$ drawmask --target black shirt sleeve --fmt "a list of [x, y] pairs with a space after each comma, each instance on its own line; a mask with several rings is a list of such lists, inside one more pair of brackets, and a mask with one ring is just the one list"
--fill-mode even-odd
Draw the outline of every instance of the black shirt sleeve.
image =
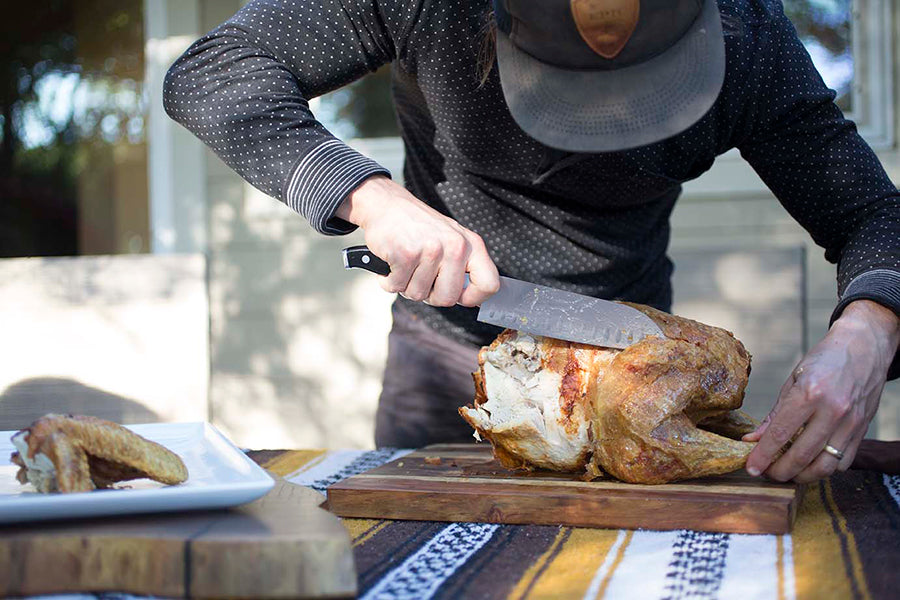
[[[825, 250], [826, 260], [838, 263], [839, 302], [831, 318], [833, 323], [849, 303], [858, 299], [874, 300], [900, 314], [900, 196], [871, 149], [859, 135], [854, 124], [846, 119], [833, 101], [835, 94], [826, 87], [778, 2], [775, 12], [759, 40], [755, 82], [751, 90], [754, 96], [749, 104], [753, 113], [747, 122], [752, 124], [750, 133], [739, 145], [740, 151], [789, 212]], [[900, 361], [896, 356], [889, 377], [900, 377]]]
[[326, 234], [344, 234], [356, 227], [332, 216], [345, 197], [367, 177], [389, 171], [339, 141], [316, 120], [309, 107], [308, 100], [342, 86], [393, 60], [402, 49], [394, 40], [401, 39], [416, 13], [416, 2], [399, 0], [376, 3], [372, 0], [254, 0], [220, 26], [193, 44], [169, 69], [164, 84], [164, 106], [169, 115], [200, 138], [245, 179], [264, 192], [279, 199], [308, 219], [315, 229]]

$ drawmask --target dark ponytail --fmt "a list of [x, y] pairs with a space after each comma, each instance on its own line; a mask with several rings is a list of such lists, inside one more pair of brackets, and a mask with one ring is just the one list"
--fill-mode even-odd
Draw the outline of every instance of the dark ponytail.
[[477, 63], [478, 69], [477, 76], [479, 83], [479, 87], [484, 86], [489, 77], [496, 59], [496, 45], [497, 27], [494, 19], [493, 10], [487, 12], [484, 23], [479, 33], [479, 41], [477, 53], [478, 58]]

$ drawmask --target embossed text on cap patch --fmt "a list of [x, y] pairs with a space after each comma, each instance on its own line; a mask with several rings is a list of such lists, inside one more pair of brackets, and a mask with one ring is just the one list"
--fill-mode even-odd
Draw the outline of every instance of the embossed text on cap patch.
[[604, 58], [611, 59], [617, 56], [628, 42], [638, 23], [640, 0], [571, 0], [571, 8], [574, 20], [581, 36], [593, 51]]

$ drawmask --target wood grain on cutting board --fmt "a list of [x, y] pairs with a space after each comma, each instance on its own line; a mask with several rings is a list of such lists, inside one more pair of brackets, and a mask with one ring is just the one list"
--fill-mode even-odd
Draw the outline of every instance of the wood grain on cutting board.
[[[296, 598], [353, 597], [356, 592], [356, 579], [349, 536], [338, 518], [319, 507], [324, 498], [316, 491], [279, 480], [269, 495], [237, 509], [133, 516], [59, 522], [43, 522], [6, 527], [0, 530], [0, 597], [67, 592], [114, 591], [145, 595], [185, 598]], [[91, 493], [128, 493], [109, 491]]]
[[330, 487], [327, 492], [329, 510], [343, 517], [563, 525], [590, 527], [672, 530], [683, 528], [717, 532], [782, 534], [789, 532], [794, 521], [801, 490], [796, 484], [783, 484], [750, 477], [745, 472], [661, 485], [635, 485], [608, 479], [582, 481], [578, 475], [548, 472], [516, 473], [508, 471], [493, 460], [490, 445], [440, 445], [430, 446], [368, 472], [351, 477]]

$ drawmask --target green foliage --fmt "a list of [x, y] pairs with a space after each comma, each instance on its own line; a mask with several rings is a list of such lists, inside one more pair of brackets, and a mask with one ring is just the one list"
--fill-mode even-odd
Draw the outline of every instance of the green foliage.
[[143, 8], [141, 0], [31, 0], [20, 2], [0, 20], [0, 256], [31, 254], [68, 254], [76, 252], [75, 228], [78, 180], [90, 163], [86, 156], [101, 146], [111, 146], [116, 143], [143, 142]]
[[354, 138], [398, 136], [399, 132], [390, 91], [390, 66], [386, 65], [352, 84], [322, 97], [320, 108], [315, 116], [335, 134], [346, 139]]

